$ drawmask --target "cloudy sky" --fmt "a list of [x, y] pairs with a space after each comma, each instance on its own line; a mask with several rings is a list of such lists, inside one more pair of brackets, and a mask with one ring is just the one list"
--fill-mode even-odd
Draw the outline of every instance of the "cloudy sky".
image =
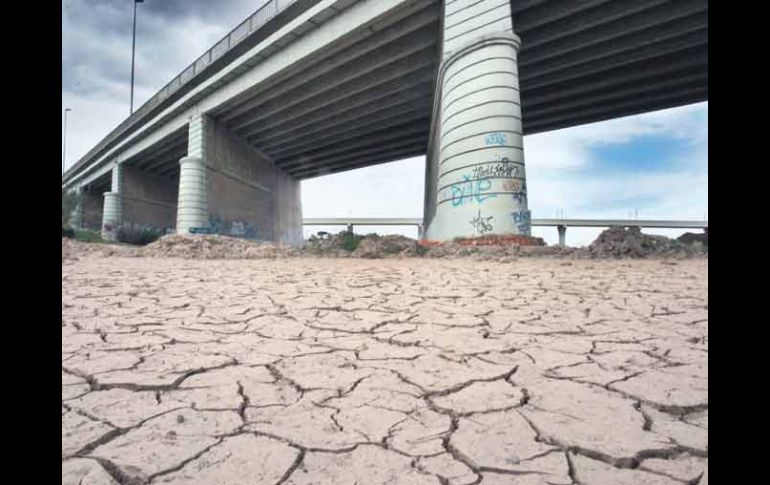
[[[708, 212], [708, 102], [524, 137], [530, 207], [534, 218], [556, 217], [577, 218], [704, 219]], [[129, 114], [133, 0], [62, 0], [62, 108], [72, 108], [68, 116], [66, 166], [72, 165]], [[135, 95], [135, 109], [256, 9], [264, 0], [148, 0], [138, 6]], [[425, 173], [423, 157], [302, 181], [303, 212], [306, 217], [422, 217], [423, 179], [412, 175]], [[566, 234], [569, 245], [589, 244], [599, 230], [570, 228]], [[551, 243], [557, 241], [556, 228], [533, 228], [533, 233]], [[365, 228], [377, 232], [399, 232], [415, 237], [415, 228]], [[679, 235], [682, 231], [647, 230], [652, 233]], [[307, 227], [306, 233], [320, 229]]]

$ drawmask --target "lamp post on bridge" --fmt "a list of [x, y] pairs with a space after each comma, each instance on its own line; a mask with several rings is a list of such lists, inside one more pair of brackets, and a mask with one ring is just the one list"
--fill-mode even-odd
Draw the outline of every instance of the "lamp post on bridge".
[[133, 5], [134, 9], [133, 20], [133, 28], [132, 51], [131, 78], [130, 105], [130, 114], [133, 114], [134, 86], [135, 57], [136, 33], [136, 21], [137, 3], [144, 3], [144, 0], [134, 0]]
[[67, 124], [67, 113], [72, 110], [69, 108], [65, 108], [64, 113], [64, 127], [62, 157], [62, 176], [65, 171], [66, 149]]

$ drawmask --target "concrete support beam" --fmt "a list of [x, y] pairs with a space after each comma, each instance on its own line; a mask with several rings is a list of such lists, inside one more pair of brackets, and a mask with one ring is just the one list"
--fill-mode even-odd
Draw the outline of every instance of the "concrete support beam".
[[462, 8], [461, 20], [456, 7], [445, 6], [442, 64], [439, 71], [433, 115], [433, 123], [426, 166], [426, 201], [425, 214], [427, 238], [433, 240], [450, 240], [456, 237], [475, 237], [487, 234], [513, 234], [530, 236], [531, 218], [527, 205], [526, 181], [522, 137], [521, 109], [517, 60], [521, 40], [512, 32], [510, 3], [502, 5], [492, 0], [483, 0]]
[[[287, 97], [272, 100], [251, 109], [259, 108], [255, 113], [247, 113], [249, 116], [234, 120], [232, 125], [236, 131], [252, 126], [258, 126], [277, 118], [285, 117], [290, 119], [303, 114], [303, 109], [316, 109], [339, 99], [361, 92], [389, 79], [397, 79], [405, 72], [415, 71], [419, 66], [430, 65], [435, 59], [435, 33], [428, 29], [422, 29], [370, 56], [366, 57], [316, 80], [311, 84], [305, 84], [293, 92], [287, 93]], [[244, 133], [248, 136], [253, 130]]]
[[563, 225], [558, 225], [557, 227], [559, 239], [559, 246], [564, 247], [566, 246], [566, 233], [567, 227]]
[[191, 119], [189, 129], [188, 156], [180, 160], [180, 180], [177, 219], [177, 232], [183, 234], [205, 232], [298, 244], [302, 241], [302, 219], [299, 181], [277, 168], [269, 158], [257, 151], [244, 140], [229, 132], [224, 125], [205, 115], [197, 115]]
[[117, 237], [117, 232], [122, 223], [122, 199], [121, 199], [123, 175], [123, 166], [118, 163], [112, 168], [111, 173], [112, 179], [110, 192], [104, 192], [104, 200], [102, 224], [102, 237], [107, 240], [115, 240]]
[[166, 177], [161, 177], [135, 167], [123, 166], [123, 185], [121, 194], [122, 206], [122, 224], [133, 227], [169, 230], [175, 226], [177, 209], [177, 197], [178, 185], [177, 180]]
[[[270, 152], [279, 148], [293, 154], [295, 148], [304, 150], [316, 143], [336, 143], [340, 138], [357, 137], [384, 128], [425, 118], [426, 114], [421, 105], [425, 103], [430, 103], [428, 95], [425, 94], [399, 104], [369, 111], [362, 116], [355, 117], [342, 123], [331, 126], [327, 125], [325, 129], [315, 130], [307, 142], [304, 138], [307, 133], [303, 131], [303, 137], [293, 137], [288, 140], [277, 139], [275, 143], [270, 145]], [[287, 155], [282, 153], [279, 158], [283, 158]]]
[[103, 209], [104, 199], [103, 194], [97, 192], [89, 188], [84, 188], [81, 193], [80, 210], [80, 218], [79, 225], [72, 225], [77, 229], [101, 231], [103, 216]]
[[83, 223], [83, 214], [84, 210], [83, 205], [83, 199], [84, 189], [81, 187], [75, 190], [78, 196], [78, 201], [76, 206], [73, 210], [70, 215], [69, 221], [69, 226], [74, 229], [82, 229]]
[[192, 232], [197, 228], [202, 228], [208, 226], [207, 194], [206, 185], [206, 171], [202, 157], [187, 156], [180, 160], [180, 172], [177, 211], [176, 231], [180, 234], [187, 234]]
[[[291, 96], [291, 90], [304, 86], [310, 82], [317, 83], [324, 80], [320, 76], [333, 72], [361, 57], [369, 57], [378, 49], [428, 25], [435, 23], [437, 16], [433, 6], [427, 5], [423, 10], [392, 25], [385, 27], [378, 31], [379, 36], [366, 36], [362, 39], [354, 40], [351, 45], [355, 45], [355, 49], [345, 49], [327, 57], [318, 56], [320, 61], [305, 68], [300, 76], [294, 76], [280, 80], [269, 92], [260, 93], [247, 100], [241, 99], [239, 104], [235, 107], [225, 105], [221, 111], [221, 119], [229, 125], [232, 120], [256, 108], [262, 103], [277, 96]], [[412, 7], [406, 7], [401, 10], [407, 10]]]

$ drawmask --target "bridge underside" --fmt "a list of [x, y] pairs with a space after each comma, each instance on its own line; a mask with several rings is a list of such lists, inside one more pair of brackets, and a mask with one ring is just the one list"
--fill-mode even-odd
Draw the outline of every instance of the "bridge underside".
[[[165, 228], [174, 227], [174, 215], [182, 198], [180, 167], [180, 159], [200, 157], [209, 172], [236, 181], [244, 194], [262, 194], [258, 204], [244, 195], [238, 207], [226, 206], [226, 189], [217, 198], [209, 194], [209, 208], [236, 213], [247, 203], [256, 204], [247, 215], [277, 235], [302, 218], [295, 212], [300, 180], [431, 153], [429, 139], [436, 126], [437, 77], [447, 50], [462, 48], [445, 33], [461, 31], [457, 38], [492, 36], [505, 16], [507, 28], [521, 39], [513, 72], [478, 70], [478, 78], [506, 79], [508, 86], [490, 85], [483, 89], [516, 92], [510, 101], [520, 106], [518, 134], [532, 134], [708, 100], [708, 0], [419, 0], [357, 1], [308, 0], [306, 5], [327, 7], [294, 22], [290, 33], [269, 46], [272, 56], [288, 56], [284, 67], [263, 75], [259, 62], [250, 59], [181, 105], [190, 115], [165, 114], [160, 122], [106, 160], [95, 161], [107, 148], [92, 149], [93, 165], [85, 157], [64, 177], [65, 185], [79, 172], [86, 172], [77, 187], [94, 200], [111, 191], [105, 198], [104, 219], [127, 222], [129, 215], [144, 223]], [[202, 145], [212, 135], [192, 130], [193, 119], [207, 130], [214, 130], [222, 147], [239, 147], [238, 157]], [[309, 40], [335, 22], [329, 33], [347, 24], [344, 35], [329, 35], [329, 41], [316, 44]], [[262, 213], [278, 206], [291, 208], [289, 222]], [[83, 214], [83, 220], [97, 220], [96, 209]], [[248, 164], [250, 160], [263, 166], [262, 176]], [[207, 95], [217, 100], [198, 110]], [[426, 193], [439, 189], [426, 180]], [[229, 82], [239, 84], [238, 90], [227, 91]], [[293, 58], [281, 51], [304, 52]], [[458, 182], [445, 181], [453, 193]], [[426, 201], [426, 218], [434, 211]], [[454, 143], [474, 141], [468, 135]], [[198, 160], [187, 165], [195, 172]], [[272, 178], [266, 182], [259, 178], [268, 173]], [[277, 195], [288, 190], [285, 200]]]
[[[260, 92], [210, 113], [233, 132], [273, 159], [278, 167], [300, 179], [426, 154], [435, 81], [439, 60], [440, 2], [422, 2], [380, 21], [376, 28], [363, 28], [344, 43], [330, 47], [303, 70], [288, 76], [279, 88]], [[708, 100], [708, 5], [706, 0], [588, 0], [577, 2], [554, 0], [511, 0], [514, 31], [523, 40], [519, 58], [521, 100], [524, 134], [531, 134]]]
[[[270, 158], [290, 175], [302, 179], [425, 154], [439, 57], [441, 1], [423, 0], [401, 8], [375, 24], [363, 26], [341, 41], [323, 48], [323, 54], [307, 59], [302, 68], [286, 74], [269, 88], [255, 87], [251, 92], [209, 113]], [[708, 100], [708, 0], [584, 0], [576, 3], [559, 0], [510, 0], [514, 31], [523, 40], [518, 62], [524, 134], [531, 134]], [[165, 176], [177, 176], [179, 155], [184, 156], [185, 134], [179, 133], [164, 141], [139, 165]], [[307, 28], [321, 28], [308, 22]]]

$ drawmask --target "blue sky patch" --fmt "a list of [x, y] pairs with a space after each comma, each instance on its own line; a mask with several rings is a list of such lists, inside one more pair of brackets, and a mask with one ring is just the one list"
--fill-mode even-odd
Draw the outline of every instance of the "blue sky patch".
[[594, 145], [590, 148], [592, 163], [586, 171], [598, 173], [605, 175], [618, 172], [631, 173], [674, 172], [682, 168], [681, 160], [691, 149], [689, 141], [685, 139], [661, 136], [642, 136], [625, 143], [618, 143]]

